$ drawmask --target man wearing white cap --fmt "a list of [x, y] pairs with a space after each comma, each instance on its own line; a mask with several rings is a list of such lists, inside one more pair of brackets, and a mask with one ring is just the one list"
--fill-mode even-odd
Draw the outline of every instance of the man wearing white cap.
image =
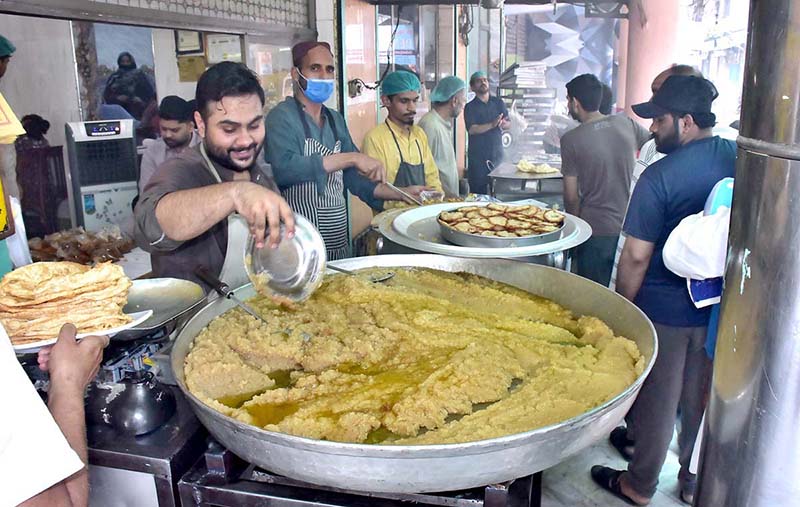
[[453, 120], [459, 116], [464, 109], [466, 102], [466, 83], [461, 79], [455, 76], [449, 76], [442, 79], [433, 90], [430, 97], [432, 109], [420, 120], [419, 125], [425, 132], [428, 138], [428, 143], [439, 171], [439, 177], [446, 197], [459, 197], [459, 176], [453, 142]]

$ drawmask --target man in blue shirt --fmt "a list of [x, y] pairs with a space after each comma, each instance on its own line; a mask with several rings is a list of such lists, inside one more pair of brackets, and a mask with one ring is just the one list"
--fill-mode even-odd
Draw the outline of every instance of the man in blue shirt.
[[669, 234], [687, 216], [702, 211], [708, 194], [720, 179], [735, 175], [736, 143], [712, 135], [715, 117], [710, 108], [718, 93], [711, 82], [700, 77], [673, 75], [668, 78], [648, 102], [633, 106], [634, 112], [641, 117], [653, 119], [651, 127], [658, 151], [668, 155], [651, 165], [642, 175], [633, 193], [623, 229], [628, 236], [619, 263], [617, 291], [640, 307], [653, 322], [658, 335], [659, 350], [656, 361], [627, 418], [634, 427], [629, 428], [626, 445], [634, 449], [627, 472], [596, 465], [592, 469], [592, 477], [602, 487], [633, 504], [646, 505], [654, 494], [674, 429], [675, 415], [680, 407], [681, 431], [679, 436], [680, 498], [690, 504], [694, 495], [695, 477], [689, 470], [692, 449], [702, 416], [710, 372], [710, 362], [704, 350], [709, 310], [696, 308], [687, 293], [685, 280], [670, 272], [664, 265], [662, 251]]
[[484, 194], [488, 193], [489, 180], [488, 175], [490, 171], [487, 160], [496, 166], [503, 160], [502, 131], [511, 128], [508, 111], [504, 103], [500, 98], [490, 95], [487, 74], [481, 70], [471, 76], [469, 84], [476, 97], [465, 106], [464, 113], [465, 123], [469, 134], [468, 155], [468, 179], [471, 192]]

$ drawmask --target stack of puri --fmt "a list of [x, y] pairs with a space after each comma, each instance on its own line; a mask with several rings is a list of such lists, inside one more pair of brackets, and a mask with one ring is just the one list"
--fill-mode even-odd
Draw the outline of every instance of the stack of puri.
[[5, 275], [0, 283], [0, 320], [14, 344], [22, 344], [55, 338], [64, 323], [72, 323], [77, 327], [78, 333], [99, 333], [128, 323], [131, 319], [121, 311], [127, 301], [128, 291], [132, 284], [119, 266], [109, 263], [100, 263], [93, 267], [71, 262], [38, 262], [20, 268]]
[[564, 215], [560, 212], [531, 205], [507, 205], [492, 203], [485, 206], [467, 206], [440, 213], [438, 219], [440, 223], [464, 233], [505, 238], [532, 236], [557, 231], [562, 227], [564, 220]]

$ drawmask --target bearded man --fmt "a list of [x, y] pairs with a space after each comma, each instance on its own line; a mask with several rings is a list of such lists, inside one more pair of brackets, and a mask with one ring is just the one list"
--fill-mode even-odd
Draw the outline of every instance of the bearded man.
[[143, 143], [144, 149], [140, 166], [139, 190], [141, 193], [159, 166], [169, 159], [176, 157], [185, 150], [200, 144], [200, 138], [195, 131], [193, 119], [193, 105], [174, 94], [163, 98], [159, 107], [159, 125], [160, 139], [145, 139]]
[[[223, 62], [211, 67], [203, 73], [197, 84], [195, 120], [202, 142], [161, 165], [145, 187], [135, 208], [137, 245], [151, 253], [152, 273], [158, 277], [174, 277], [195, 281], [208, 290], [209, 286], [196, 274], [198, 267], [204, 267], [235, 289], [248, 281], [241, 268], [243, 244], [249, 230], [254, 236], [257, 247], [276, 247], [280, 239], [280, 224], [285, 223], [286, 237], [292, 237], [294, 230], [294, 219], [291, 209], [279, 194], [271, 170], [260, 155], [264, 144], [265, 130], [263, 109], [265, 101], [264, 92], [256, 75], [241, 63]], [[237, 265], [240, 269], [229, 279], [224, 268]]]
[[685, 503], [692, 504], [696, 482], [689, 466], [707, 395], [711, 365], [704, 348], [710, 308], [696, 309], [686, 289], [686, 280], [668, 270], [663, 261], [663, 247], [670, 234], [685, 217], [703, 211], [708, 194], [721, 179], [735, 176], [736, 143], [713, 135], [715, 116], [711, 111], [712, 102], [718, 95], [715, 86], [706, 79], [694, 76], [672, 75], [666, 79], [650, 101], [633, 106], [633, 111], [642, 118], [652, 119], [651, 129], [657, 150], [667, 156], [649, 166], [636, 184], [623, 227], [627, 237], [620, 259], [616, 289], [619, 293], [636, 304], [653, 322], [658, 338], [658, 353], [656, 361], [626, 419], [633, 425], [635, 439], [624, 443], [632, 452], [627, 470], [623, 471], [599, 465], [592, 467], [591, 476], [601, 487], [632, 504], [647, 505], [654, 494], [675, 426], [675, 415], [680, 409], [681, 429], [678, 440], [680, 469], [679, 475], [680, 497]]

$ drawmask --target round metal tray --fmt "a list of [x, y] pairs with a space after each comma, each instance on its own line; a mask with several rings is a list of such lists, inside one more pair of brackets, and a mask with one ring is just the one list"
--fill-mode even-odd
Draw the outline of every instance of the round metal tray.
[[465, 246], [454, 244], [443, 237], [438, 217], [440, 212], [470, 205], [483, 204], [462, 202], [430, 205], [409, 210], [387, 211], [378, 216], [373, 222], [384, 237], [394, 243], [416, 251], [463, 257], [480, 258], [489, 258], [506, 257], [510, 258], [540, 256], [546, 255], [571, 249], [585, 242], [591, 237], [592, 231], [588, 223], [573, 215], [565, 214], [564, 224], [551, 240], [543, 243], [524, 246], [516, 244], [509, 246]]

